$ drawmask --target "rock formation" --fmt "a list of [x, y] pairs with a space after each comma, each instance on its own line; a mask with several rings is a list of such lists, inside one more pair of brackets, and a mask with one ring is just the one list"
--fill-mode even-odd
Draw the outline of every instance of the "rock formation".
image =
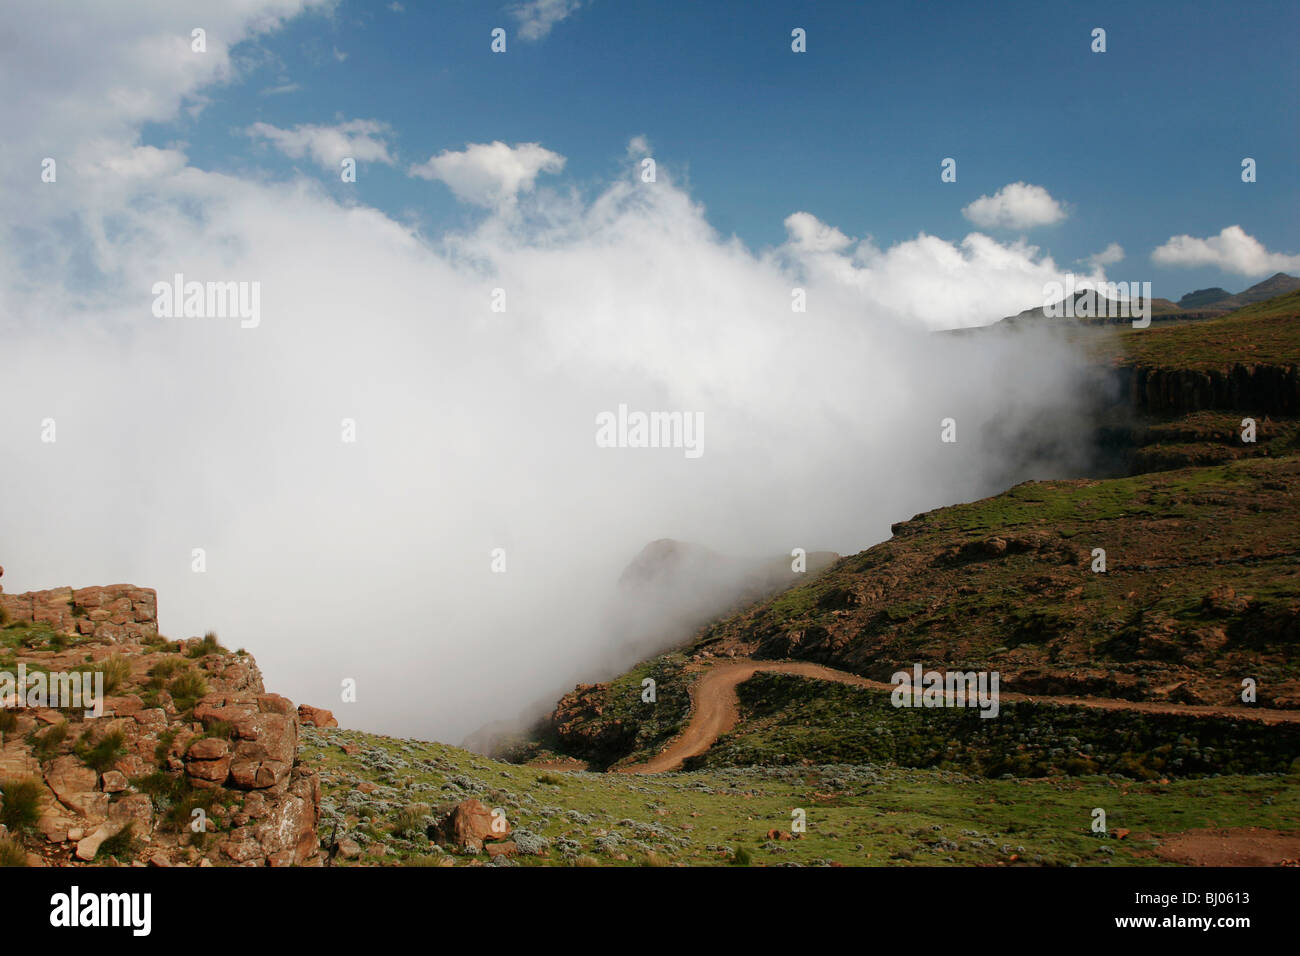
[[[0, 670], [12, 672], [19, 664], [53, 673], [101, 670], [105, 675], [104, 715], [86, 719], [83, 707], [32, 707], [19, 692], [0, 702], [12, 715], [0, 749], [0, 783], [17, 802], [19, 783], [35, 784], [39, 809], [32, 825], [6, 838], [22, 840], [31, 862], [50, 865], [123, 863], [158, 866], [215, 865], [319, 865], [319, 777], [296, 760], [300, 711], [286, 698], [266, 692], [254, 658], [219, 647], [214, 636], [171, 643], [158, 635], [156, 592], [128, 585], [76, 589], [67, 588], [0, 596]], [[333, 720], [327, 712], [309, 708], [315, 721]]]

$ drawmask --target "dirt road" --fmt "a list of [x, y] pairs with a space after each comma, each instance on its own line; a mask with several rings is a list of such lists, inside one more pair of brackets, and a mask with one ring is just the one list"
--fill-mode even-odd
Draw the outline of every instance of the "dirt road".
[[[892, 691], [895, 685], [866, 679], [857, 675], [809, 662], [789, 661], [759, 661], [740, 659], [709, 666], [690, 688], [692, 707], [689, 725], [655, 757], [645, 762], [618, 768], [617, 772], [643, 774], [677, 770], [685, 759], [707, 751], [719, 737], [733, 729], [739, 718], [736, 687], [759, 671], [792, 674], [873, 689]], [[1287, 711], [1258, 708], [1125, 701], [1105, 698], [1068, 697], [999, 693], [1001, 702], [1033, 702], [1158, 713], [1213, 717], [1236, 717], [1260, 721], [1267, 724], [1300, 723], [1300, 711]]]

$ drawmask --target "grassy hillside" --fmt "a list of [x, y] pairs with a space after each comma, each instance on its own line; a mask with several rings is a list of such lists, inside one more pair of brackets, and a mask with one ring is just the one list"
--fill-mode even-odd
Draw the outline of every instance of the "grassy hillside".
[[[1216, 704], [1235, 702], [1244, 676], [1256, 678], [1264, 706], [1294, 706], [1300, 703], [1300, 523], [1293, 520], [1300, 497], [1300, 458], [1293, 456], [1101, 481], [1030, 482], [988, 499], [926, 513], [894, 527], [894, 538], [840, 562], [818, 579], [704, 631], [693, 651], [812, 660], [880, 679], [911, 663], [1002, 671], [1004, 689]], [[1094, 574], [1092, 551], [1106, 550], [1107, 571]]]
[[[494, 860], [493, 865], [557, 866], [716, 865], [1138, 865], [1168, 864], [1169, 834], [1204, 827], [1254, 826], [1285, 829], [1300, 820], [1300, 791], [1296, 778], [1279, 775], [1145, 783], [1105, 776], [1032, 781], [979, 779], [941, 770], [904, 770], [882, 765], [730, 768], [646, 777], [587, 773], [554, 773], [498, 762], [443, 745], [343, 731], [306, 728], [300, 757], [321, 772], [323, 791], [322, 839], [329, 845], [345, 838], [362, 846], [363, 854], [351, 861], [335, 856], [334, 865], [487, 865], [486, 855], [451, 852], [430, 842], [422, 827], [435, 810], [472, 797], [505, 810], [515, 841], [535, 852]], [[1095, 807], [1106, 810], [1108, 831], [1132, 831], [1125, 840], [1090, 832]], [[805, 810], [808, 832], [790, 840], [793, 810]]]
[[1300, 291], [1245, 307], [1222, 317], [1176, 325], [1135, 329], [1130, 326], [1098, 334], [1114, 336], [1118, 340], [1111, 354], [1113, 360], [1124, 364], [1155, 365], [1192, 370], [1206, 370], [1238, 363], [1255, 364], [1296, 365], [1300, 360]]

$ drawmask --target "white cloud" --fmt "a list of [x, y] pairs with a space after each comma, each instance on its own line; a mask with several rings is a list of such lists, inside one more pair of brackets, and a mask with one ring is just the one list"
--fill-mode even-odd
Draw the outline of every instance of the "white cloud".
[[342, 159], [349, 157], [361, 162], [393, 163], [385, 141], [389, 131], [387, 124], [374, 120], [356, 119], [331, 126], [302, 124], [289, 129], [282, 129], [263, 122], [255, 123], [244, 131], [252, 138], [265, 140], [287, 156], [297, 159], [308, 157], [326, 169], [336, 169]]
[[525, 143], [511, 147], [499, 140], [488, 144], [470, 144], [462, 151], [447, 150], [430, 158], [426, 163], [411, 166], [409, 174], [425, 179], [443, 181], [461, 201], [487, 207], [506, 207], [514, 204], [520, 192], [530, 192], [539, 173], [556, 173], [562, 170], [566, 162], [565, 157], [544, 148], [537, 143]]
[[[358, 680], [359, 700], [335, 711], [346, 726], [448, 740], [609, 671], [600, 603], [625, 563], [649, 540], [674, 535], [734, 553], [777, 556], [797, 545], [853, 552], [888, 536], [891, 522], [939, 504], [982, 497], [1026, 477], [1046, 477], [1065, 465], [1017, 458], [1058, 436], [1067, 455], [1079, 444], [1076, 403], [1087, 398], [1068, 349], [1047, 335], [930, 336], [929, 328], [986, 321], [1041, 302], [1043, 282], [1062, 273], [1034, 247], [973, 234], [957, 243], [926, 235], [882, 249], [801, 212], [788, 218], [788, 242], [760, 252], [715, 232], [699, 203], [661, 168], [654, 186], [621, 177], [590, 198], [531, 188], [539, 171], [559, 171], [564, 159], [540, 147], [474, 146], [424, 170], [489, 208], [468, 230], [424, 234], [304, 176], [281, 180], [214, 173], [190, 164], [182, 150], [139, 146], [141, 123], [172, 117], [218, 75], [187, 60], [159, 72], [133, 64], [142, 24], [89, 0], [68, 14], [85, 27], [60, 39], [70, 79], [42, 101], [41, 75], [12, 74], [0, 111], [21, 122], [5, 129], [24, 145], [59, 143], [60, 183], [38, 186], [29, 153], [0, 149], [2, 172], [32, 186], [0, 194], [19, 214], [0, 215], [1, 446], [6, 454], [0, 513], [10, 591], [126, 580], [159, 589], [163, 632], [177, 638], [212, 630], [256, 655], [269, 688], [305, 703], [327, 703], [345, 676]], [[623, 402], [633, 408], [700, 411], [706, 422], [703, 458], [594, 446], [594, 416]], [[261, 283], [261, 324], [153, 317], [150, 288], [180, 271], [189, 279]], [[160, 0], [150, 9], [189, 23], [198, 8]], [[938, 442], [939, 419], [958, 415], [962, 441]], [[57, 418], [58, 443], [42, 444], [37, 422]], [[489, 552], [506, 547], [509, 573], [491, 574]], [[208, 550], [207, 574], [190, 572], [193, 547]], [[247, 17], [290, 5], [242, 0]], [[341, 418], [356, 419], [357, 443], [340, 442]], [[38, 25], [52, 18], [35, 0], [21, 10]], [[791, 312], [792, 287], [807, 289], [807, 312]], [[489, 309], [495, 287], [508, 290], [507, 312]], [[99, 97], [110, 76], [122, 95]], [[295, 145], [315, 159], [313, 137]]]
[[568, 17], [582, 7], [582, 0], [529, 0], [511, 7], [509, 11], [519, 23], [519, 36], [529, 41], [537, 41], [547, 36], [555, 25]]
[[1018, 182], [1006, 185], [992, 196], [983, 195], [962, 210], [964, 217], [982, 229], [1024, 229], [1054, 224], [1067, 218], [1064, 209], [1043, 187], [1022, 182]]
[[1228, 272], [1246, 276], [1254, 276], [1300, 270], [1300, 256], [1272, 252], [1238, 225], [1226, 227], [1216, 236], [1203, 239], [1186, 235], [1174, 236], [1152, 252], [1152, 261], [1159, 265], [1175, 267], [1191, 267], [1212, 266]]
[[852, 240], [834, 227], [826, 225], [811, 214], [804, 212], [797, 212], [787, 217], [784, 222], [791, 247], [803, 253], [813, 253], [840, 252], [852, 244]]
[[1091, 265], [1095, 271], [1107, 266], [1116, 264], [1125, 258], [1125, 251], [1119, 243], [1111, 242], [1104, 249], [1081, 260]]
[[902, 241], [882, 250], [869, 239], [856, 241], [808, 213], [800, 212], [785, 219], [788, 241], [778, 252], [807, 278], [832, 283], [844, 297], [839, 306], [860, 308], [875, 317], [936, 330], [981, 325], [1041, 303], [1044, 284], [1061, 278], [1062, 272], [1050, 257], [1040, 255], [1038, 248], [1020, 241], [1003, 244], [981, 233], [971, 233], [958, 243], [922, 233], [914, 239]]
[[[232, 80], [237, 75], [229, 51], [239, 42], [276, 29], [280, 23], [309, 9], [329, 9], [334, 0], [249, 0], [219, 4], [165, 0], [139, 0], [110, 7], [87, 0], [61, 2], [57, 17], [42, 0], [5, 0], [4, 30], [9, 40], [0, 59], [0, 89], [25, 91], [22, 96], [0, 97], [0, 129], [5, 130], [5, 156], [67, 155], [70, 144], [101, 136], [136, 140], [141, 123], [170, 119], [184, 106], [201, 100], [200, 89]], [[190, 32], [200, 24], [206, 31], [206, 53], [193, 52]]]

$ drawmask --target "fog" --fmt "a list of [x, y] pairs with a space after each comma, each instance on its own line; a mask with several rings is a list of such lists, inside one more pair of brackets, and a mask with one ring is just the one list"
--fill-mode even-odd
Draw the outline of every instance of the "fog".
[[[610, 666], [610, 602], [624, 568], [650, 540], [673, 537], [737, 556], [776, 558], [798, 548], [854, 553], [888, 537], [890, 524], [922, 511], [995, 493], [1018, 479], [1066, 475], [1086, 465], [1091, 376], [1049, 331], [936, 336], [934, 329], [980, 324], [1040, 303], [1044, 284], [1065, 272], [1035, 247], [974, 234], [951, 242], [926, 235], [883, 249], [792, 210], [783, 246], [755, 250], [711, 227], [706, 206], [674, 174], [673, 157], [661, 157], [656, 183], [642, 183], [623, 143], [612, 141], [608, 181], [580, 192], [560, 178], [481, 212], [469, 229], [424, 231], [329, 190], [309, 172], [238, 177], [193, 166], [183, 150], [140, 146], [139, 127], [181, 108], [159, 92], [157, 104], [83, 129], [52, 110], [47, 120], [28, 105], [6, 117], [29, 151], [6, 150], [5, 242], [0, 252], [0, 448], [0, 555], [6, 591], [125, 582], [158, 589], [161, 630], [173, 639], [215, 630], [224, 644], [255, 655], [272, 691], [334, 711], [343, 726], [455, 742], [488, 722], [511, 718]], [[260, 324], [243, 329], [238, 318], [158, 318], [151, 289], [178, 273], [197, 281], [259, 282]], [[700, 415], [703, 455], [689, 459], [680, 448], [598, 448], [596, 416], [619, 407]], [[40, 183], [34, 159], [57, 131], [66, 157], [57, 185]], [[112, 27], [81, 58], [111, 56]], [[956, 419], [957, 442], [940, 442], [941, 419]], [[151, 90], [177, 81], [144, 74], [135, 81]], [[439, 184], [411, 178], [411, 202]], [[93, 99], [96, 70], [83, 66], [84, 95]], [[343, 680], [356, 681], [356, 702], [339, 700]], [[791, 311], [794, 288], [806, 290], [807, 311]], [[505, 312], [492, 311], [493, 289], [505, 290]], [[194, 548], [205, 549], [206, 570], [193, 570]], [[344, 418], [355, 422], [355, 441], [344, 441]]]

